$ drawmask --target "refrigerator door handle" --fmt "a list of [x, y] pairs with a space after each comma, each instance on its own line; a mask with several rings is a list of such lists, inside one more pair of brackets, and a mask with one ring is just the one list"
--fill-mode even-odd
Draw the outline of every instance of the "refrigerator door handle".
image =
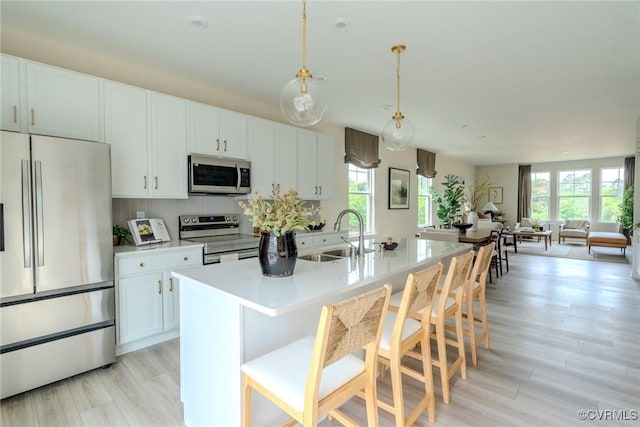
[[35, 213], [36, 243], [36, 260], [37, 266], [44, 266], [44, 235], [43, 212], [43, 202], [42, 179], [42, 168], [41, 161], [34, 161], [35, 171]]
[[4, 252], [5, 248], [4, 239], [4, 204], [0, 202], [0, 252]]
[[24, 268], [31, 268], [32, 258], [32, 250], [31, 246], [32, 242], [31, 233], [31, 219], [30, 196], [30, 171], [29, 160], [22, 159], [21, 163], [22, 189], [22, 208], [23, 218], [22, 222], [23, 228], [23, 264]]

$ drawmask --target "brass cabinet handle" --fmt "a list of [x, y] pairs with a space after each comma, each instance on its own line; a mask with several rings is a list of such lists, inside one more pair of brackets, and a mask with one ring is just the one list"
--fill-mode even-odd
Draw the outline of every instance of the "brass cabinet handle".
[[169, 278], [170, 283], [169, 290], [171, 292], [173, 292], [173, 278]]
[[17, 106], [15, 105], [13, 105], [13, 122], [16, 123], [17, 123]]
[[224, 140], [224, 150], [222, 151], [226, 152], [227, 150], [227, 142], [228, 141]]
[[319, 194], [322, 195], [322, 186], [319, 186]]
[[159, 279], [157, 283], [158, 285], [158, 294], [161, 294], [162, 292], [162, 284], [160, 280]]
[[140, 262], [139, 266], [142, 268], [146, 265], [145, 264], [144, 262]]
[[142, 188], [147, 189], [147, 177], [145, 174], [144, 179], [144, 187]]
[[188, 261], [188, 257], [186, 256], [182, 259], [184, 259], [184, 261]]
[[30, 110], [31, 114], [31, 125], [34, 126], [35, 124], [35, 112], [33, 108]]
[[216, 143], [217, 143], [216, 147], [216, 151], [219, 151], [220, 149], [220, 143], [219, 139], [216, 139]]
[[158, 177], [156, 177], [158, 176], [154, 177], [155, 187], [153, 188], [157, 190], [158, 188]]

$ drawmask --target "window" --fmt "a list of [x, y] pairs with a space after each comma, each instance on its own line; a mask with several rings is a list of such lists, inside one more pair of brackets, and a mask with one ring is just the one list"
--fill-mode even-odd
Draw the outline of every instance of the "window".
[[417, 185], [418, 219], [418, 225], [419, 227], [432, 224], [431, 209], [432, 204], [429, 189], [432, 185], [432, 179], [417, 174], [418, 181]]
[[531, 172], [531, 217], [540, 220], [548, 220], [550, 217], [550, 172]]
[[618, 167], [616, 168], [605, 168], [601, 169], [600, 180], [600, 222], [617, 222], [617, 218], [620, 212], [620, 207], [624, 190], [624, 167]]
[[[362, 216], [364, 220], [364, 231], [368, 233], [373, 231], [373, 189], [374, 185], [373, 176], [373, 169], [365, 169], [349, 164], [349, 208], [358, 211]], [[349, 215], [349, 228], [352, 230], [358, 230], [358, 222], [354, 215]]]
[[591, 170], [574, 170], [570, 171], [559, 171], [559, 194], [558, 198], [559, 214], [559, 219], [565, 220], [572, 219], [581, 219], [588, 220], [590, 215], [591, 183]]

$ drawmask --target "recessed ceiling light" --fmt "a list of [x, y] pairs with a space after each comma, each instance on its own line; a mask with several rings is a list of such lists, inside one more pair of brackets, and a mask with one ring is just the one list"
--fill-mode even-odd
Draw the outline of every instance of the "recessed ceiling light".
[[335, 30], [342, 31], [348, 30], [350, 28], [351, 24], [350, 20], [346, 18], [338, 18], [333, 21], [333, 27]]
[[312, 78], [317, 81], [319, 82], [323, 82], [327, 81], [327, 77], [324, 75], [316, 75]]
[[468, 127], [468, 125], [464, 124], [460, 125], [460, 129], [461, 127], [463, 129]]
[[384, 110], [389, 110], [392, 106], [388, 104], [384, 104], [380, 107]]
[[481, 135], [477, 138], [482, 139], [484, 139], [488, 136], [484, 135]]
[[568, 154], [568, 151], [562, 151], [562, 154]]
[[194, 17], [190, 19], [190, 24], [193, 28], [203, 30], [201, 29], [206, 29], [208, 26], [208, 22], [201, 18], [197, 17]]

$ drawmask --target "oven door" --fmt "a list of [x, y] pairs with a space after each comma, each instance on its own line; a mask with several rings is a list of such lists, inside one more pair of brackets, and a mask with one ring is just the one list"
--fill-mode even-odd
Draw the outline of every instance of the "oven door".
[[237, 250], [225, 252], [218, 252], [204, 255], [204, 265], [219, 263], [223, 260], [230, 260], [252, 258], [258, 257], [258, 248], [247, 249]]

